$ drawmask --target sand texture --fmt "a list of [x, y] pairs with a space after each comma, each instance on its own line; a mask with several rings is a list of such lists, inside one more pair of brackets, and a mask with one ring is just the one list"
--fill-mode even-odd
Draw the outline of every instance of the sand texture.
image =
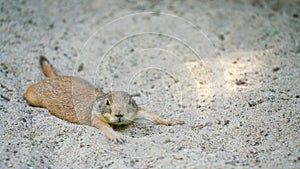
[[[246, 1], [230, 0], [226, 1], [194, 0], [143, 1], [67, 0], [1, 0], [0, 5], [0, 167], [2, 168], [169, 168], [300, 168], [300, 2], [295, 0], [252, 0]], [[52, 116], [48, 110], [29, 106], [24, 97], [27, 86], [44, 78], [38, 63], [39, 55], [47, 57], [61, 75], [68, 75], [84, 78], [103, 91], [120, 90], [133, 94], [140, 93], [140, 97], [135, 98], [136, 102], [145, 109], [162, 115], [169, 119], [179, 119], [185, 121], [185, 125], [167, 126], [155, 125], [145, 120], [138, 120], [131, 125], [115, 128], [127, 139], [123, 145], [110, 142], [97, 128], [70, 123]]]

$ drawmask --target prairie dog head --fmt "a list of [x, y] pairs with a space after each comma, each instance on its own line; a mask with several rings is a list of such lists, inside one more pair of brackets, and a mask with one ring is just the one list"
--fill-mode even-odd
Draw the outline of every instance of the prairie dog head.
[[128, 124], [132, 122], [137, 114], [138, 110], [138, 106], [129, 94], [125, 92], [119, 91], [115, 91], [117, 92], [111, 92], [98, 98], [94, 106], [94, 110], [92, 111], [97, 111], [94, 113], [100, 114], [103, 116], [107, 123], [114, 125], [119, 125]]

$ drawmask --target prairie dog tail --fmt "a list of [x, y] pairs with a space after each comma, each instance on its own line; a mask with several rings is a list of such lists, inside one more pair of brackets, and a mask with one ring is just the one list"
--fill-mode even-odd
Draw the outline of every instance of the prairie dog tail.
[[50, 77], [54, 77], [59, 75], [56, 72], [56, 71], [53, 66], [49, 63], [48, 59], [43, 56], [40, 56], [40, 57], [39, 61], [43, 72], [45, 75], [45, 76]]

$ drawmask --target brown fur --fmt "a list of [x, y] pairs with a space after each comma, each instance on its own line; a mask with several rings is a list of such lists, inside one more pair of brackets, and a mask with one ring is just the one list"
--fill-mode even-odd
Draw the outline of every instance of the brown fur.
[[174, 120], [169, 121], [159, 115], [146, 111], [139, 107], [128, 93], [120, 91], [110, 92], [106, 94], [104, 92], [96, 90], [91, 84], [84, 80], [79, 78], [67, 76], [58, 76], [55, 70], [45, 57], [40, 57], [40, 62], [43, 72], [47, 77], [47, 78], [37, 83], [29, 85], [26, 91], [25, 96], [28, 103], [33, 106], [42, 107], [48, 109], [51, 113], [53, 115], [61, 119], [74, 123], [83, 124], [93, 126], [101, 130], [109, 139], [120, 142], [123, 142], [121, 135], [114, 131], [111, 126], [118, 125], [128, 124], [137, 118], [145, 118], [157, 124], [167, 125], [182, 124], [184, 123], [182, 121]]

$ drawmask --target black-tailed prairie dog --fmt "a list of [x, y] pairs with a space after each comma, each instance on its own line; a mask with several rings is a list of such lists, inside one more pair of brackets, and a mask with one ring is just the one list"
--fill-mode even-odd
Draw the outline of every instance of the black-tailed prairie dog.
[[124, 140], [121, 134], [113, 130], [113, 125], [123, 125], [131, 123], [134, 120], [138, 118], [143, 118], [151, 121], [156, 124], [167, 125], [183, 124], [183, 122], [178, 120], [167, 120], [160, 115], [148, 112], [137, 105], [130, 94], [122, 91], [114, 91], [106, 93], [96, 89], [88, 82], [79, 78], [68, 76], [59, 76], [46, 58], [42, 56], [40, 58], [40, 63], [43, 72], [46, 76], [46, 78], [37, 83], [29, 85], [25, 93], [25, 97], [28, 103], [33, 106], [42, 107], [48, 109], [51, 113], [53, 115], [61, 119], [74, 123], [89, 125], [97, 128], [103, 132], [108, 139], [118, 142], [123, 142]]

